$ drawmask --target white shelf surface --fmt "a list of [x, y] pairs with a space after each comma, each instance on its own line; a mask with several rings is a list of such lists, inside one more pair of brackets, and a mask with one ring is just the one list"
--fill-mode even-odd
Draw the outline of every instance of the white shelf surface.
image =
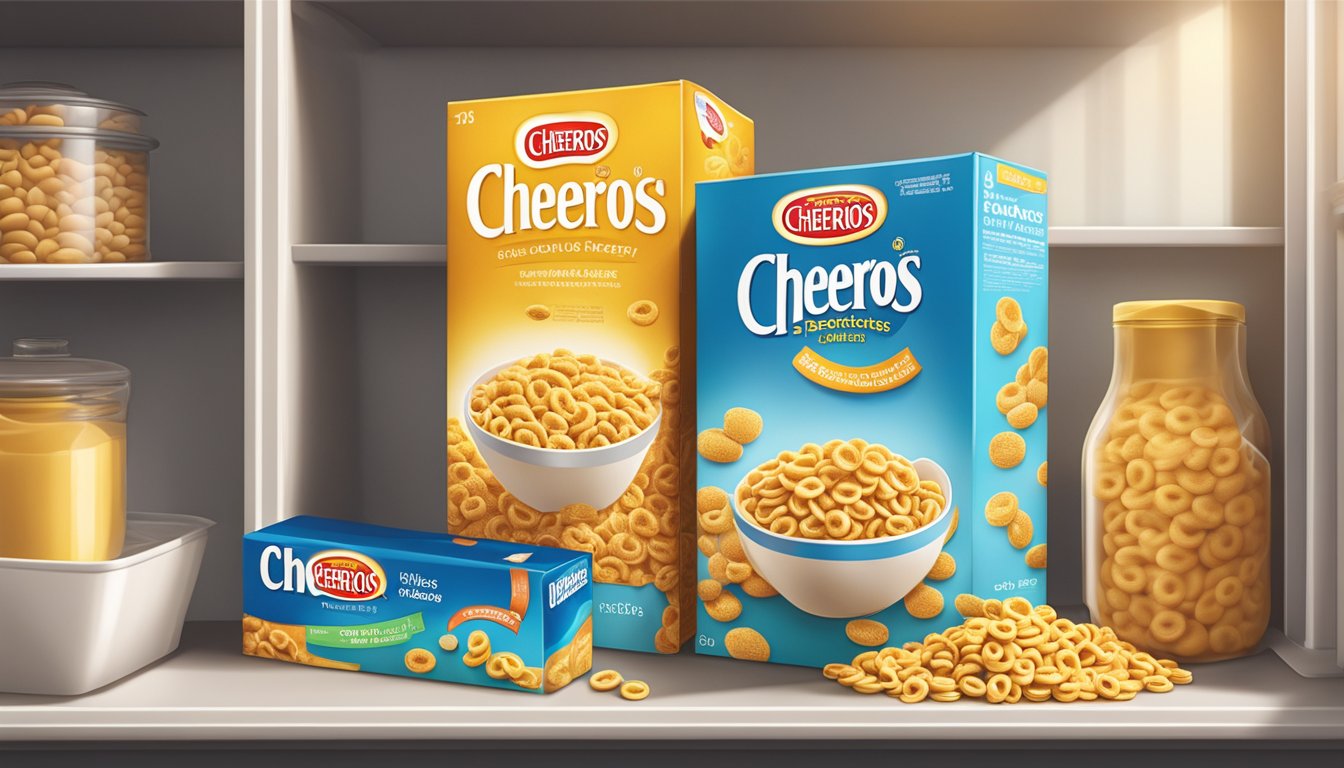
[[1284, 230], [1280, 227], [1051, 227], [1049, 234], [1049, 244], [1055, 247], [1215, 247], [1228, 248], [1251, 247], [1275, 247], [1284, 245]]
[[692, 656], [666, 657], [597, 649], [594, 668], [617, 668], [628, 678], [646, 680], [654, 691], [648, 699], [634, 703], [589, 689], [583, 679], [550, 696], [302, 667], [240, 656], [236, 622], [189, 623], [177, 654], [118, 683], [78, 698], [0, 695], [0, 741], [25, 742], [133, 740], [361, 740], [387, 739], [554, 740], [592, 739], [727, 740], [1043, 740], [1344, 740], [1344, 679], [1302, 679], [1271, 652], [1232, 662], [1195, 668], [1195, 682], [1167, 694], [1143, 694], [1125, 703], [988, 705], [982, 701], [905, 705], [883, 696], [860, 696], [822, 679], [816, 670]]
[[149, 280], [238, 280], [243, 278], [244, 266], [242, 261], [177, 261], [159, 262], [117, 263], [76, 265], [58, 264], [0, 264], [0, 282], [15, 281]]
[[[1283, 228], [1275, 227], [1051, 227], [1048, 241], [1052, 247], [1106, 247], [1205, 248], [1279, 247], [1284, 243]], [[290, 247], [293, 261], [301, 264], [363, 266], [444, 266], [446, 246], [442, 244], [379, 244], [339, 243], [335, 244], [296, 244]]]

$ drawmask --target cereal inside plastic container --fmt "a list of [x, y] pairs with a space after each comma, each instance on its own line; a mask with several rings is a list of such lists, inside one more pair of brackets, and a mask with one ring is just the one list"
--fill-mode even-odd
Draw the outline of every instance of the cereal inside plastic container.
[[1271, 503], [1268, 423], [1250, 388], [1245, 355], [1245, 311], [1241, 305], [1221, 300], [1126, 302], [1114, 307], [1115, 358], [1111, 386], [1094, 419], [1083, 450], [1087, 601], [1094, 620], [1114, 627], [1120, 638], [1184, 661], [1206, 661], [1238, 657], [1254, 651], [1264, 635], [1270, 616]]
[[0, 86], [0, 265], [46, 263], [112, 263], [150, 260], [148, 155], [159, 143], [141, 132], [142, 111], [94, 97], [65, 84], [21, 81]]

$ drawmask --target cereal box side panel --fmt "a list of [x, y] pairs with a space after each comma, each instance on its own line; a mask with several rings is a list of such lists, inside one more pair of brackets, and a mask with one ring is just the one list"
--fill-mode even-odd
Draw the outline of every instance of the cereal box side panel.
[[[679, 82], [659, 85], [452, 105], [455, 113], [471, 112], [472, 122], [448, 126], [448, 421], [449, 529], [470, 535], [558, 545], [594, 554], [596, 643], [634, 650], [676, 651], [676, 617], [664, 609], [677, 605], [677, 371], [679, 312], [681, 141]], [[656, 404], [657, 421], [630, 438], [591, 453], [582, 429], [571, 435], [544, 434], [575, 443], [532, 447], [512, 438], [513, 420], [483, 416], [500, 398], [477, 388], [504, 377], [503, 370], [524, 360], [541, 367], [555, 350], [566, 350], [636, 380]], [[530, 392], [571, 416], [588, 395], [573, 388], [568, 395]], [[673, 619], [670, 640], [665, 619]]]
[[[1047, 184], [1044, 172], [977, 154], [974, 186], [976, 190], [975, 219], [978, 230], [976, 248], [976, 391], [973, 399], [976, 421], [974, 494], [966, 503], [975, 531], [975, 594], [985, 599], [1022, 595], [1036, 604], [1046, 600], [1045, 548], [1048, 523], [1045, 486], [1040, 480], [1046, 476], [1048, 405], [1048, 307]], [[991, 522], [990, 505], [998, 508]]]
[[[970, 484], [972, 358], [970, 353], [973, 229], [967, 215], [973, 194], [965, 184], [953, 184], [950, 163], [969, 169], [969, 157], [823, 170], [698, 184], [698, 492], [701, 599], [697, 652], [811, 666], [848, 660], [872, 644], [906, 642], [943, 627], [954, 614], [953, 597], [971, 586], [970, 535], [946, 536], [964, 485]], [[880, 445], [912, 461], [953, 490], [935, 523], [903, 536], [873, 535], [884, 542], [810, 541], [787, 534], [771, 537], [759, 515], [747, 508], [753, 474], [786, 451], [856, 439]], [[944, 547], [958, 566], [916, 591]], [[882, 632], [848, 635], [849, 622], [862, 618], [880, 625]], [[802, 220], [837, 231], [817, 234], [799, 229]], [[734, 409], [748, 409], [759, 417], [759, 434], [752, 439], [752, 417]]]
[[679, 636], [682, 643], [693, 637], [696, 625], [696, 598], [692, 587], [696, 577], [695, 460], [695, 350], [696, 296], [695, 292], [696, 240], [694, 211], [696, 182], [713, 179], [734, 178], [753, 175], [755, 164], [754, 122], [708, 90], [692, 82], [684, 82], [682, 91], [683, 153], [685, 163], [682, 210], [684, 219], [681, 278], [683, 309], [681, 328], [681, 459], [682, 494], [679, 505], [682, 534], [680, 578], [683, 585], [679, 614], [682, 618]]
[[591, 577], [591, 560], [585, 557], [564, 568], [558, 568], [546, 574], [542, 580], [542, 596], [548, 607], [546, 618], [546, 656], [544, 680], [546, 691], [557, 690], [586, 674], [592, 668], [593, 628], [593, 587]]
[[[539, 601], [542, 575], [521, 570], [466, 566], [363, 546], [356, 540], [336, 550], [330, 544], [261, 531], [244, 538], [244, 607], [242, 642], [243, 654], [318, 667], [539, 692], [543, 656], [545, 604]], [[517, 668], [536, 668], [538, 685], [531, 689], [528, 678], [490, 675], [490, 656], [502, 653], [517, 657]]]

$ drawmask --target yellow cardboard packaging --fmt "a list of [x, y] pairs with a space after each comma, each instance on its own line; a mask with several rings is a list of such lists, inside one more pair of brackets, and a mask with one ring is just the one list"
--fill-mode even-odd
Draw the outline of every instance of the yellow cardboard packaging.
[[685, 80], [659, 84], [449, 103], [447, 113], [447, 380], [448, 526], [449, 532], [592, 552], [595, 573], [594, 640], [601, 647], [674, 653], [694, 630], [695, 571], [694, 440], [694, 182], [750, 174], [754, 168], [753, 122], [706, 90]]

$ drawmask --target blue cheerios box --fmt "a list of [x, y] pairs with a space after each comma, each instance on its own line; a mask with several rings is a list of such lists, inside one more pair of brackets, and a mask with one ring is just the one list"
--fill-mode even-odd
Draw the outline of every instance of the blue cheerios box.
[[588, 553], [299, 516], [244, 535], [243, 654], [321, 667], [463, 683], [539, 693], [555, 691], [590, 670], [592, 662], [592, 612], [591, 557]]
[[699, 653], [810, 666], [847, 661], [866, 649], [918, 640], [978, 612], [983, 600], [1020, 596], [1044, 602], [1046, 555], [1046, 413], [1048, 409], [1046, 175], [1036, 170], [977, 153], [948, 157], [767, 175], [697, 184], [698, 649]]

